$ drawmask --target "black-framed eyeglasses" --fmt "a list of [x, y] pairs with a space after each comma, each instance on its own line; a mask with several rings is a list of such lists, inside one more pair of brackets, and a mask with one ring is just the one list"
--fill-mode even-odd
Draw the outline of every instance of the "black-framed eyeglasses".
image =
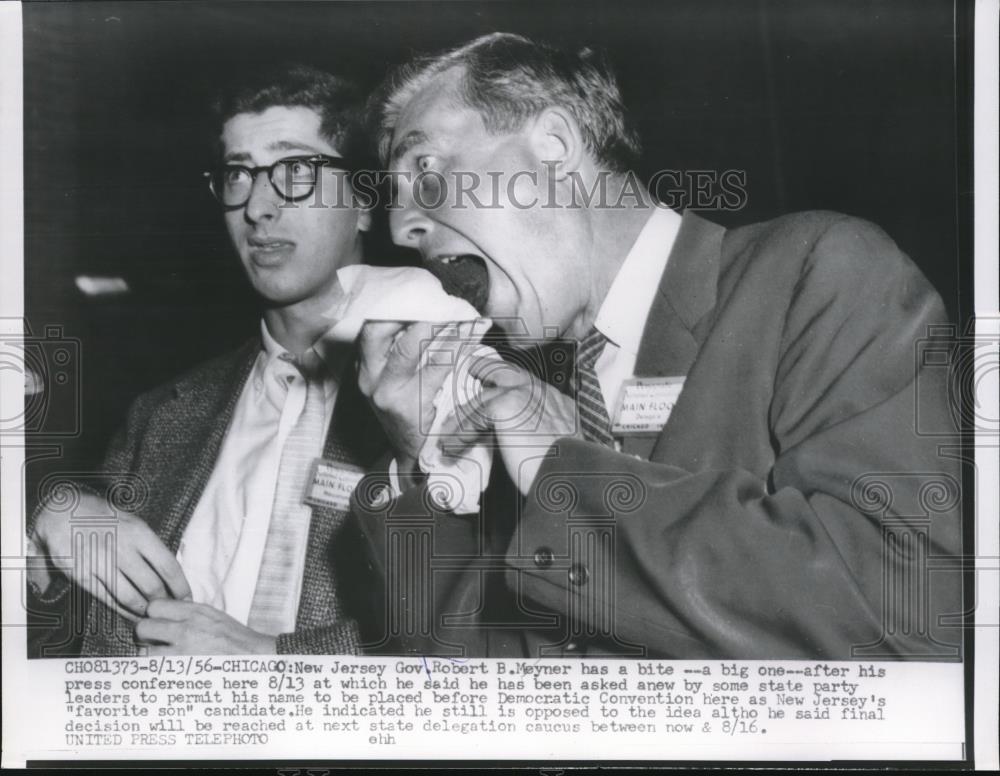
[[308, 197], [314, 192], [321, 169], [325, 166], [347, 170], [351, 169], [346, 159], [324, 154], [281, 158], [271, 165], [252, 167], [235, 164], [225, 164], [203, 173], [214, 196], [225, 208], [237, 208], [249, 201], [255, 180], [260, 173], [266, 172], [271, 186], [287, 202], [296, 202]]

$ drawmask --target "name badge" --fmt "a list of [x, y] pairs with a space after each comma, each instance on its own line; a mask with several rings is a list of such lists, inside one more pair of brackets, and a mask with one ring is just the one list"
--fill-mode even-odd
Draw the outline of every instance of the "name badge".
[[613, 435], [634, 435], [657, 434], [663, 429], [681, 392], [685, 381], [685, 377], [670, 377], [650, 378], [644, 377], [626, 380], [623, 384], [612, 420], [611, 431]]
[[348, 510], [352, 493], [364, 475], [364, 470], [359, 467], [333, 462], [322, 458], [315, 461], [303, 503], [318, 507], [324, 507], [344, 511]]

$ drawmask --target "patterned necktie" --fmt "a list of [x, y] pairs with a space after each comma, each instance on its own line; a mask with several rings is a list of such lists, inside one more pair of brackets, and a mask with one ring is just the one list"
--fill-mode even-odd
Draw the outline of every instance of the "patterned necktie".
[[580, 345], [577, 356], [576, 368], [577, 378], [577, 393], [576, 398], [582, 432], [586, 439], [610, 447], [614, 447], [614, 439], [610, 432], [610, 420], [594, 366], [604, 349], [607, 338], [593, 326]]
[[306, 378], [306, 398], [301, 414], [286, 440], [282, 450], [266, 543], [247, 624], [252, 629], [271, 636], [294, 631], [298, 605], [298, 578], [301, 573], [301, 560], [308, 540], [312, 508], [303, 501], [313, 462], [321, 453], [325, 431], [325, 406], [323, 381], [314, 375], [310, 376], [300, 367]]

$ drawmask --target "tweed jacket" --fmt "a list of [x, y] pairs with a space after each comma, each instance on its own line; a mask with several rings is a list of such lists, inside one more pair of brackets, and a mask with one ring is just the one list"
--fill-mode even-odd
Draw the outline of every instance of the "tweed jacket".
[[513, 495], [497, 458], [480, 514], [458, 515], [437, 508], [432, 494], [415, 487], [390, 503], [364, 502], [357, 491], [355, 504], [383, 590], [387, 620], [373, 648], [393, 653], [530, 657], [586, 654], [682, 658], [959, 659], [961, 640], [961, 485], [955, 420], [950, 408], [947, 369], [921, 357], [921, 346], [948, 322], [940, 298], [914, 265], [876, 225], [829, 211], [796, 214], [728, 231], [689, 211], [685, 214], [644, 329], [635, 375], [686, 379], [663, 431], [647, 436], [625, 436], [623, 452], [570, 437], [537, 452], [544, 459], [527, 496]]
[[[125, 424], [111, 444], [98, 482], [73, 484], [101, 493], [114, 509], [123, 509], [144, 518], [174, 554], [211, 473], [241, 392], [261, 347], [259, 337], [254, 337], [239, 348], [137, 398], [131, 407]], [[310, 527], [302, 590], [295, 632], [278, 636], [278, 653], [317, 654], [357, 653], [359, 640], [357, 614], [367, 605], [352, 598], [359, 559], [358, 537], [344, 511], [314, 507]], [[341, 383], [324, 447], [324, 457], [367, 468], [385, 449], [384, 437], [363, 396], [358, 392], [351, 362]], [[129, 655], [137, 652], [133, 637], [134, 625], [102, 603], [91, 598], [60, 577], [41, 595], [34, 595], [36, 604], [50, 608], [61, 603], [64, 609], [85, 609], [82, 655]]]

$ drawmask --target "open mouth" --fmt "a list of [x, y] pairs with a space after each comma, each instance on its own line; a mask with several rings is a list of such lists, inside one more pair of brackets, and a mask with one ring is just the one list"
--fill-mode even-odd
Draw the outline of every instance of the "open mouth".
[[489, 297], [489, 278], [485, 260], [481, 257], [474, 254], [456, 254], [454, 255], [439, 255], [425, 261], [425, 267], [438, 278], [447, 293], [465, 299], [482, 314], [486, 314], [485, 310]]

